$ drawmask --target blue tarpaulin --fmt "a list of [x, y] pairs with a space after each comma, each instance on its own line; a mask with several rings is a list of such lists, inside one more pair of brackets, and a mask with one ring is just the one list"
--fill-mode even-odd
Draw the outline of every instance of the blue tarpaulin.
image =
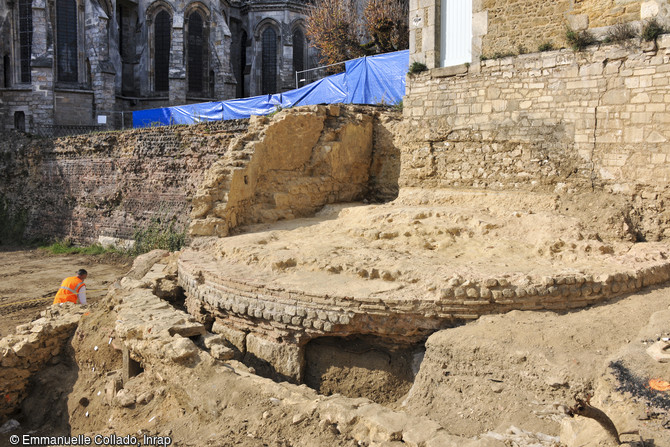
[[392, 105], [401, 101], [405, 93], [405, 77], [409, 67], [409, 50], [356, 59], [345, 63], [346, 71], [325, 78], [297, 89], [275, 95], [263, 95], [255, 97], [155, 109], [133, 112], [133, 127], [142, 127], [175, 124], [194, 124], [199, 122], [246, 118], [252, 115], [266, 115], [279, 107], [284, 108], [305, 105], [341, 103], [368, 104], [381, 104]]

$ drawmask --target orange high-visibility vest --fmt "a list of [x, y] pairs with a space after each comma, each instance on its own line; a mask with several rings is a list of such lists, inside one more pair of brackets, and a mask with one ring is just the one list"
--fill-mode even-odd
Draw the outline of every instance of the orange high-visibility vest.
[[78, 303], [78, 294], [81, 288], [85, 285], [83, 281], [76, 276], [72, 276], [64, 279], [58, 291], [54, 300], [53, 304], [57, 304], [67, 302]]

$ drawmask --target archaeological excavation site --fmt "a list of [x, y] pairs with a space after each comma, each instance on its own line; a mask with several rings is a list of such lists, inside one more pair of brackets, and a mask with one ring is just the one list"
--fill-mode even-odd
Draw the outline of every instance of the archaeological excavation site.
[[[4, 267], [0, 298], [0, 445], [142, 445], [280, 447], [503, 447], [670, 446], [670, 209], [670, 34], [622, 42], [601, 41], [576, 51], [569, 48], [496, 56], [506, 26], [534, 28], [544, 39], [564, 32], [562, 27], [537, 27], [535, 22], [503, 20], [525, 1], [473, 1], [473, 42], [478, 42], [482, 60], [445, 67], [434, 53], [436, 1], [410, 2], [411, 32], [410, 57], [425, 62], [426, 70], [408, 74], [403, 105], [320, 104], [286, 108], [266, 116], [50, 138], [14, 131], [3, 132], [0, 141], [0, 260]], [[132, 247], [140, 235], [158, 229], [185, 242], [179, 250], [155, 249], [126, 260], [79, 255], [49, 255], [15, 242], [62, 239], [81, 246]], [[620, 19], [668, 15], [666, 1], [573, 1], [569, 23], [603, 33]], [[88, 270], [89, 303], [50, 305], [60, 280], [83, 267]], [[605, 15], [592, 15], [596, 5], [613, 5]]]

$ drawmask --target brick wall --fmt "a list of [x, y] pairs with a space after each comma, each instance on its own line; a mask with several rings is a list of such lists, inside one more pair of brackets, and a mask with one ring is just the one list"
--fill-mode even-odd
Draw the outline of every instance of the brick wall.
[[101, 237], [128, 239], [139, 229], [146, 228], [156, 218], [164, 222], [173, 221], [180, 229], [187, 225], [190, 208], [190, 198], [202, 180], [205, 170], [227, 151], [229, 141], [245, 131], [247, 126], [246, 120], [189, 126], [164, 127], [63, 138], [53, 140], [28, 137], [11, 132], [3, 134], [0, 150], [0, 201], [8, 206], [9, 220], [15, 216], [26, 216], [24, 238], [69, 237], [78, 242], [95, 242]]

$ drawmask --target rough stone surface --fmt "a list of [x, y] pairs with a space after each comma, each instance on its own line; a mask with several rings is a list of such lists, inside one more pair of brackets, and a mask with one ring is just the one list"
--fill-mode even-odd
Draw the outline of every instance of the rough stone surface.
[[[6, 133], [0, 144], [0, 151], [3, 155], [0, 165], [0, 194], [7, 203], [7, 222], [2, 227], [15, 225], [18, 237], [33, 238], [67, 238], [79, 243], [99, 242], [101, 235], [107, 243], [114, 242], [124, 246], [138, 231], [153, 227], [171, 228], [176, 234], [186, 228], [191, 207], [189, 200], [202, 180], [206, 170], [227, 151], [229, 143], [247, 129], [246, 121], [229, 121], [189, 127], [164, 127], [63, 138], [51, 140], [25, 137], [14, 133]], [[63, 215], [68, 215], [67, 224], [63, 223]]]
[[[323, 204], [369, 197], [375, 200], [389, 200], [397, 195], [400, 157], [391, 132], [398, 123], [399, 114], [361, 106], [325, 107], [309, 106], [279, 113], [273, 118], [256, 117], [249, 132], [249, 119], [188, 126], [172, 126], [49, 140], [30, 138], [14, 133], [6, 133], [0, 144], [0, 193], [7, 210], [1, 215], [0, 238], [67, 238], [78, 243], [102, 242], [108, 245], [128, 246], [138, 231], [161, 228], [180, 234], [190, 223], [190, 213], [197, 217], [191, 228], [195, 234], [219, 234], [246, 222], [272, 221], [315, 213]], [[278, 153], [289, 153], [288, 157], [277, 157]], [[69, 217], [63, 225], [64, 212]], [[300, 139], [295, 133], [299, 127]]]
[[399, 181], [400, 187], [445, 188], [471, 187], [486, 190], [554, 190], [558, 193], [593, 188], [624, 195], [632, 206], [633, 221], [640, 223], [641, 238], [647, 240], [663, 239], [669, 219], [660, 204], [670, 196], [667, 186], [670, 175], [667, 162], [670, 131], [667, 120], [668, 104], [667, 60], [670, 56], [670, 48], [661, 38], [658, 50], [643, 47], [610, 45], [590, 48], [581, 53], [565, 50], [486, 61], [472, 65], [467, 76], [443, 78], [433, 76], [430, 72], [409, 78], [404, 110], [407, 128], [399, 143], [403, 166]]
[[367, 191], [373, 151], [373, 117], [339, 108], [335, 116], [328, 114], [329, 108], [320, 106], [283, 110], [272, 118], [253, 117], [248, 133], [232, 146], [226, 158], [214, 164], [206, 174], [205, 181], [194, 197], [190, 235], [195, 236], [225, 236], [240, 225], [294, 218], [313, 214], [324, 204], [360, 200]]
[[[664, 24], [670, 23], [670, 6], [666, 0], [629, 0], [618, 2], [607, 0], [557, 0], [549, 2], [538, 2], [531, 0], [482, 0], [472, 2], [472, 22], [471, 61], [461, 61], [475, 63], [481, 56], [492, 58], [538, 51], [541, 45], [549, 43], [555, 48], [567, 47], [566, 25], [575, 30], [590, 29], [596, 36], [604, 38], [609, 27], [623, 23], [629, 23], [638, 30], [642, 20], [655, 19]], [[430, 68], [441, 67], [440, 47], [441, 27], [441, 2], [437, 0], [410, 1], [409, 15], [410, 21], [410, 60], [425, 63]]]
[[29, 381], [32, 375], [44, 368], [50, 360], [64, 350], [66, 343], [74, 333], [85, 309], [79, 306], [66, 303], [62, 305], [52, 306], [46, 310], [41, 312], [41, 318], [18, 328], [16, 335], [10, 335], [0, 340], [0, 394], [4, 397], [0, 402], [0, 422], [18, 409], [22, 401], [27, 395]]

